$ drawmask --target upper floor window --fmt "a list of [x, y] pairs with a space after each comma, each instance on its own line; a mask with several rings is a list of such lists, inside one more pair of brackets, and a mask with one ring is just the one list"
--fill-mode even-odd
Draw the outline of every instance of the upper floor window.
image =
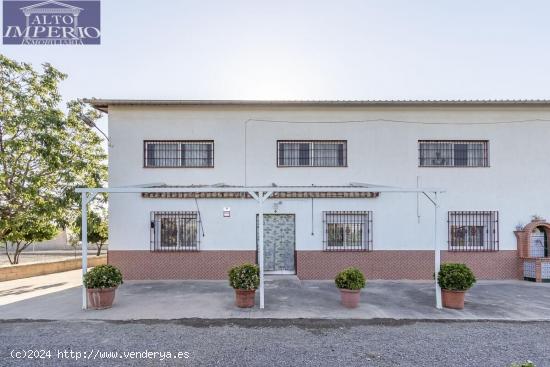
[[214, 141], [181, 141], [144, 141], [144, 167], [170, 167], [191, 168], [214, 167]]
[[372, 212], [368, 211], [335, 211], [333, 212], [323, 212], [324, 234], [324, 251], [368, 251], [372, 250]]
[[446, 140], [419, 140], [419, 167], [489, 167], [488, 141], [484, 140], [458, 140], [454, 141]]
[[277, 162], [279, 167], [343, 167], [347, 166], [347, 141], [333, 141], [329, 140], [309, 141], [277, 141]]
[[200, 217], [198, 212], [190, 211], [183, 211], [179, 212], [151, 212], [151, 251], [198, 251], [200, 239], [199, 231], [200, 225]]
[[449, 250], [452, 251], [497, 251], [499, 242], [498, 235], [498, 212], [494, 211], [450, 211], [448, 214]]

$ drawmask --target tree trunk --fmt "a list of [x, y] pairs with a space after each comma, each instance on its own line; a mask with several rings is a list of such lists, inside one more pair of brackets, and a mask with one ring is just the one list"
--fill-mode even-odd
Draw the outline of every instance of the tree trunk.
[[15, 250], [13, 256], [13, 260], [12, 265], [18, 264], [19, 262], [19, 258], [21, 253], [23, 249], [24, 248], [20, 248], [20, 244], [18, 243], [15, 248]]
[[103, 244], [97, 244], [97, 249], [96, 256], [100, 256], [101, 255], [101, 251], [103, 246]]
[[4, 242], [6, 256], [7, 256], [10, 263], [11, 264], [13, 265], [14, 264], [9, 252], [8, 247], [8, 243], [6, 242]]
[[16, 252], [14, 254], [13, 258], [13, 262], [12, 264], [14, 265], [19, 263], [19, 259], [21, 251], [21, 250], [18, 249], [20, 248], [16, 248]]
[[21, 243], [17, 243], [16, 247], [14, 252], [12, 265], [18, 264], [19, 263], [19, 259], [21, 254], [32, 242], [31, 242], [21, 245]]

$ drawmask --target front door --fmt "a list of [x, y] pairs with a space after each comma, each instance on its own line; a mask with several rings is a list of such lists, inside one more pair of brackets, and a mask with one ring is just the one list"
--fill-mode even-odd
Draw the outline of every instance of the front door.
[[[295, 274], [295, 216], [292, 214], [264, 214], [264, 272], [269, 274]], [[257, 247], [259, 240], [259, 235], [258, 216], [256, 216], [256, 223]]]

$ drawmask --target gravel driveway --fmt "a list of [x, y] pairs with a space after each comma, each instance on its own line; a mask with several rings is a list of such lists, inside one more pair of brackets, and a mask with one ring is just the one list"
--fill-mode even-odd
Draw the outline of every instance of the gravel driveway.
[[[496, 322], [438, 323], [422, 322], [414, 323], [372, 324], [355, 321], [269, 321], [242, 320], [235, 323], [220, 321], [183, 321], [148, 323], [92, 322], [0, 322], [0, 366], [157, 366], [341, 366], [469, 366], [507, 366], [514, 361], [533, 360], [539, 366], [550, 366], [550, 323], [500, 323]], [[30, 349], [35, 356], [45, 359], [15, 359], [9, 355], [28, 354]]]

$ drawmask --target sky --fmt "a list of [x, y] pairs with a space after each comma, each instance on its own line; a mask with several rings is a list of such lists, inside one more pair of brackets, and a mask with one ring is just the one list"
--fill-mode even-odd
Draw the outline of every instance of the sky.
[[550, 23], [547, 19], [550, 9], [548, 0], [416, 0], [343, 0], [339, 1], [311, 0], [196, 0], [101, 0], [101, 45], [73, 46], [0, 45], [0, 52], [8, 57], [37, 65], [48, 62], [69, 75], [60, 88], [65, 100], [85, 97], [142, 99], [489, 99], [506, 98], [521, 99], [550, 98]]

